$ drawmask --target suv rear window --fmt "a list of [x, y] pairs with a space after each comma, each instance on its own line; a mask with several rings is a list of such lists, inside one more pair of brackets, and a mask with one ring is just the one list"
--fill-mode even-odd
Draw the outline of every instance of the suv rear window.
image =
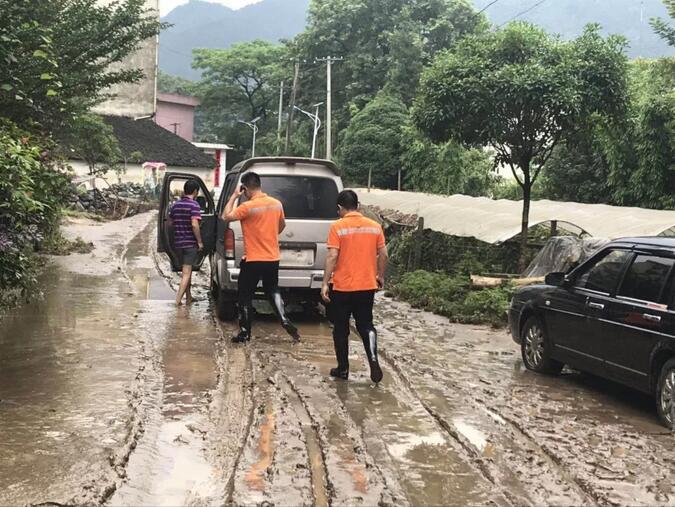
[[[335, 181], [329, 178], [300, 176], [269, 176], [261, 175], [262, 188], [264, 192], [282, 202], [286, 218], [291, 219], [337, 219], [337, 203], [338, 189]], [[245, 202], [244, 196], [240, 202]]]
[[645, 255], [638, 255], [627, 272], [618, 295], [629, 298], [641, 301], [657, 303], [661, 302], [662, 296], [662, 292], [671, 271], [675, 264], [675, 260]]

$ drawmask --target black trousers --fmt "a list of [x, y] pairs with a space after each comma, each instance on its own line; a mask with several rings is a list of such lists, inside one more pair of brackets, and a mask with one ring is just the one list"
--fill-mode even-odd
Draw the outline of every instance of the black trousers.
[[378, 353], [372, 348], [370, 337], [372, 332], [376, 336], [376, 332], [373, 323], [373, 309], [375, 290], [369, 291], [343, 292], [337, 291], [331, 291], [331, 314], [334, 326], [333, 335], [335, 350], [339, 369], [343, 371], [349, 371], [349, 363], [348, 359], [349, 349], [350, 319], [353, 315], [356, 322], [356, 327], [361, 337], [370, 363], [377, 359], [372, 355]]
[[263, 284], [263, 288], [267, 296], [271, 298], [274, 293], [278, 291], [279, 267], [279, 262], [252, 262], [242, 261], [240, 267], [240, 273], [238, 281], [238, 302], [240, 307], [250, 307], [252, 303], [258, 284], [262, 280]]

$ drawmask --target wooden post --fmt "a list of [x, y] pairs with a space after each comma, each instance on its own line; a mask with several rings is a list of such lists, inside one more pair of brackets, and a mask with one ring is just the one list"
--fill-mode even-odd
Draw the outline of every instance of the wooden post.
[[552, 222], [551, 220], [551, 237], [556, 237], [558, 234], [558, 222], [557, 220], [553, 220]]
[[413, 269], [415, 270], [420, 269], [421, 263], [423, 241], [424, 223], [424, 218], [419, 216], [417, 229], [414, 234], [415, 239], [414, 252]]
[[368, 174], [368, 182], [367, 189], [368, 193], [370, 193], [372, 181], [372, 168], [370, 168]]

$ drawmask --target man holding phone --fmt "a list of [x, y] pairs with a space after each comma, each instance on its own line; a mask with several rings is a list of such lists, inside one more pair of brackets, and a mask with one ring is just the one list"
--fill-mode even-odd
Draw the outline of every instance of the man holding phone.
[[180, 306], [185, 295], [187, 304], [192, 303], [191, 284], [193, 267], [197, 262], [198, 256], [204, 247], [201, 235], [200, 224], [202, 217], [200, 206], [196, 201], [199, 193], [199, 185], [196, 180], [187, 180], [184, 186], [182, 198], [174, 204], [170, 211], [170, 217], [173, 223], [174, 231], [174, 248], [181, 253], [182, 261], [182, 276], [175, 303]]
[[345, 190], [339, 194], [337, 202], [340, 219], [334, 223], [330, 230], [327, 244], [329, 251], [326, 262], [322, 294], [323, 300], [330, 304], [334, 327], [333, 336], [338, 365], [329, 372], [332, 377], [347, 380], [349, 375], [349, 349], [350, 317], [354, 316], [357, 329], [362, 339], [370, 367], [370, 377], [373, 382], [379, 383], [383, 377], [377, 354], [377, 333], [373, 323], [374, 296], [377, 290], [383, 288], [388, 255], [382, 228], [378, 223], [363, 216], [358, 210], [359, 203], [356, 193], [350, 190]]
[[[238, 284], [238, 300], [240, 333], [231, 340], [236, 343], [243, 343], [251, 339], [252, 301], [259, 282], [262, 278], [264, 290], [284, 328], [295, 340], [299, 339], [298, 330], [287, 317], [278, 284], [280, 256], [279, 235], [285, 228], [285, 217], [282, 203], [262, 192], [260, 176], [252, 172], [246, 172], [241, 179], [242, 186], [233, 193], [225, 207], [222, 218], [228, 222], [241, 221], [244, 240], [244, 257], [241, 263]], [[235, 208], [237, 201], [243, 194], [247, 201]]]

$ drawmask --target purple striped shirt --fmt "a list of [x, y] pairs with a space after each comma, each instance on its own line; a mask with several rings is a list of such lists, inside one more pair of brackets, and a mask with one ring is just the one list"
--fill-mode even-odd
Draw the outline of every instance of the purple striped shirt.
[[201, 210], [199, 204], [194, 200], [189, 197], [184, 197], [178, 201], [171, 207], [170, 216], [173, 221], [174, 231], [174, 248], [196, 248], [198, 245], [192, 227], [192, 219], [196, 219], [201, 220]]

